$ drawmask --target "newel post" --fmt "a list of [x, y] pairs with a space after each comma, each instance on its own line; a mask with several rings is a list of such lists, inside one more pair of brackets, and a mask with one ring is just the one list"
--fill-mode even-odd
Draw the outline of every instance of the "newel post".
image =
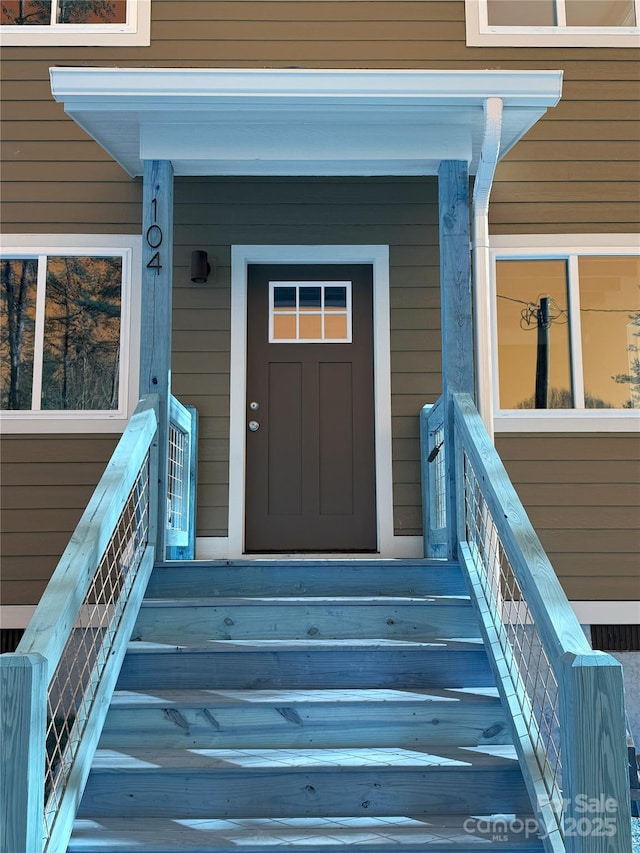
[[602, 652], [579, 655], [567, 653], [560, 659], [560, 725], [565, 845], [567, 853], [620, 853], [631, 850], [630, 800], [622, 667], [614, 658]]
[[458, 505], [456, 483], [459, 478], [457, 455], [455, 451], [453, 417], [453, 393], [467, 393], [474, 397], [473, 344], [470, 244], [469, 176], [467, 161], [441, 161], [438, 174], [439, 200], [439, 229], [443, 392], [447, 503], [448, 556], [451, 560], [457, 558], [458, 535], [457, 528]]
[[3, 758], [0, 764], [0, 853], [42, 853], [44, 842], [44, 803], [47, 709], [47, 668], [45, 658], [38, 654], [10, 654], [0, 656], [0, 750]]
[[167, 509], [167, 475], [169, 402], [171, 391], [172, 269], [173, 265], [173, 168], [170, 161], [145, 161], [143, 181], [143, 237], [140, 375], [139, 397], [152, 393], [159, 396], [157, 504], [158, 512], [156, 549], [157, 559], [164, 559]]

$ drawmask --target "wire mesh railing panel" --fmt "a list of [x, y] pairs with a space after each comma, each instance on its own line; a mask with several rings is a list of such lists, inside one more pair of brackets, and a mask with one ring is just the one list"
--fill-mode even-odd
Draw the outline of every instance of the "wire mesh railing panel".
[[483, 593], [508, 674], [513, 686], [521, 715], [526, 727], [547, 799], [541, 806], [549, 805], [558, 826], [562, 827], [562, 767], [560, 749], [559, 700], [557, 679], [528, 605], [494, 521], [469, 458], [464, 454], [465, 535], [479, 576]]
[[445, 463], [446, 459], [446, 455], [444, 441], [444, 426], [440, 426], [435, 430], [433, 435], [434, 447], [440, 448], [434, 460], [434, 472], [433, 470], [435, 503], [434, 510], [434, 521], [436, 529], [440, 529], [445, 528], [447, 524], [446, 501], [446, 482], [445, 475], [446, 467]]
[[148, 541], [149, 525], [149, 459], [148, 454], [135, 481], [93, 578], [49, 686], [45, 778], [45, 836], [50, 835], [73, 768], [74, 762], [106, 664]]
[[183, 530], [186, 520], [186, 503], [188, 468], [187, 447], [188, 435], [173, 423], [169, 425], [169, 448], [167, 490], [167, 525], [168, 529]]

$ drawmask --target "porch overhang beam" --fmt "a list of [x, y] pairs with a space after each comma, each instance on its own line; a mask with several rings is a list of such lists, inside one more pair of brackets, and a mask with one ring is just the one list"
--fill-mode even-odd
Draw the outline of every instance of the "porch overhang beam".
[[170, 161], [175, 175], [253, 175], [312, 176], [437, 175], [441, 160], [465, 161], [472, 176], [480, 164], [484, 127], [484, 105], [487, 99], [500, 98], [504, 107], [499, 149], [503, 157], [561, 96], [562, 71], [424, 71], [384, 70], [124, 68], [51, 67], [50, 72], [53, 97], [64, 105], [65, 111], [132, 176], [142, 175], [144, 160]]

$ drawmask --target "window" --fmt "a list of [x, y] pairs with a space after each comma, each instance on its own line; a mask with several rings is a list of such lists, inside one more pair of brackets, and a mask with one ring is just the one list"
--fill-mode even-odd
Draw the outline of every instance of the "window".
[[314, 282], [270, 282], [270, 318], [269, 343], [350, 343], [352, 339], [351, 316], [351, 281], [346, 281]]
[[467, 44], [471, 46], [566, 46], [585, 47], [589, 46], [638, 47], [640, 43], [640, 0], [541, 0], [465, 0]]
[[566, 239], [574, 241], [575, 248], [561, 249], [552, 245], [565, 239], [542, 236], [535, 238], [492, 238], [495, 315], [494, 352], [498, 354], [493, 377], [497, 417], [508, 416], [511, 422], [520, 417], [531, 423], [531, 417], [542, 419], [570, 413], [572, 418], [600, 416], [637, 420], [640, 407], [640, 253], [631, 236], [608, 241], [585, 235]]
[[69, 46], [73, 45], [100, 46], [150, 45], [150, 0], [3, 0], [0, 4], [0, 38], [3, 46], [38, 45], [45, 46]]
[[139, 287], [133, 287], [133, 276], [139, 282], [140, 237], [99, 237], [84, 235], [79, 237], [41, 239], [39, 245], [35, 236], [11, 237], [12, 246], [4, 246], [0, 256], [0, 401], [4, 432], [39, 430], [38, 423], [50, 431], [110, 431], [121, 429], [137, 400], [137, 383], [131, 381], [131, 376], [137, 376], [138, 358], [133, 356], [132, 329], [139, 327]]

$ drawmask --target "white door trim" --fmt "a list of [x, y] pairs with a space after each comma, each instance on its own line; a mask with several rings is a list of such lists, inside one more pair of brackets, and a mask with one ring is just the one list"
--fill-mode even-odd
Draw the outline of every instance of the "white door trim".
[[385, 245], [292, 245], [234, 245], [231, 254], [231, 325], [230, 404], [229, 495], [229, 532], [228, 541], [229, 557], [240, 557], [244, 552], [245, 458], [246, 424], [246, 354], [247, 266], [256, 263], [290, 264], [303, 263], [315, 264], [338, 263], [371, 264], [373, 268], [374, 314], [374, 372], [378, 550], [381, 556], [394, 556], [392, 462], [390, 348], [389, 255], [389, 247]]

